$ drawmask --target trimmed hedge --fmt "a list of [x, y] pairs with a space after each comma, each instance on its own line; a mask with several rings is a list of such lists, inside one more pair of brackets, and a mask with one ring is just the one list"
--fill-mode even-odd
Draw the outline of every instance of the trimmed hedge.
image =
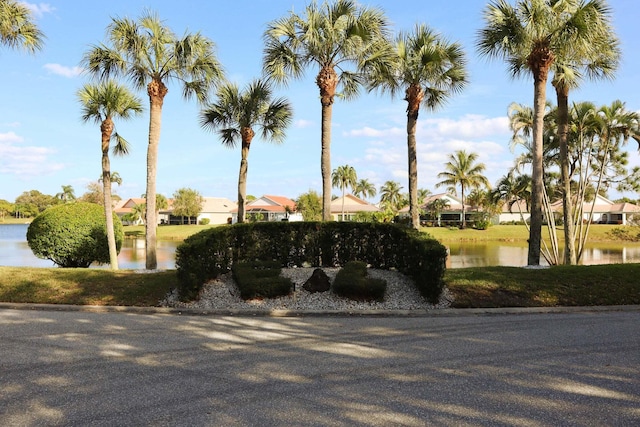
[[288, 278], [280, 277], [281, 269], [280, 265], [276, 262], [253, 261], [255, 262], [239, 262], [234, 264], [232, 268], [233, 276], [239, 288], [241, 298], [245, 300], [253, 298], [270, 298], [287, 295], [292, 291], [292, 281]]
[[303, 266], [326, 267], [339, 267], [350, 261], [361, 261], [369, 264], [371, 268], [396, 269], [412, 278], [421, 294], [431, 302], [437, 302], [444, 285], [443, 279], [447, 254], [444, 245], [426, 235], [405, 227], [382, 223], [327, 222], [263, 222], [250, 224], [246, 223], [204, 230], [187, 238], [176, 250], [176, 266], [181, 298], [185, 300], [196, 298], [204, 283], [230, 271], [233, 264], [237, 262], [261, 260], [277, 261], [281, 267]]
[[367, 278], [367, 266], [364, 262], [358, 261], [350, 261], [343, 266], [338, 272], [331, 288], [335, 294], [355, 300], [362, 301], [383, 301], [387, 283], [384, 279]]
[[[87, 268], [94, 262], [101, 264], [110, 263], [104, 208], [98, 204], [83, 202], [74, 202], [54, 206], [47, 209], [35, 218], [28, 227], [27, 234], [27, 242], [33, 253], [40, 258], [49, 259], [59, 266], [75, 268]], [[113, 217], [117, 251], [119, 252], [122, 245], [124, 233], [121, 221], [114, 212]]]

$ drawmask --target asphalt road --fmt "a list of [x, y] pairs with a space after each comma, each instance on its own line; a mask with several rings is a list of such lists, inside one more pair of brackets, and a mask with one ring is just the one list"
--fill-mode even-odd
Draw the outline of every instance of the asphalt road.
[[303, 317], [198, 316], [0, 309], [0, 426], [426, 426], [640, 426], [640, 310], [530, 314], [460, 315], [449, 316]]

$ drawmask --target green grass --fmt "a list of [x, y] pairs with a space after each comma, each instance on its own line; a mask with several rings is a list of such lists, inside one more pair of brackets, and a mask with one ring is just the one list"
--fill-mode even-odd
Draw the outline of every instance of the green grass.
[[[164, 225], [157, 227], [157, 240], [166, 240], [181, 241], [194, 234], [200, 231], [218, 226], [219, 225]], [[144, 225], [138, 226], [124, 226], [125, 237], [140, 238], [144, 237], [145, 233]]]
[[89, 305], [156, 306], [169, 290], [177, 285], [175, 271], [151, 273], [137, 273], [131, 270], [114, 271], [98, 269], [29, 268], [25, 267], [0, 267], [0, 302], [56, 304]]
[[617, 305], [640, 304], [640, 264], [610, 264], [589, 266], [557, 266], [545, 269], [529, 269], [517, 267], [482, 267], [446, 270], [445, 283], [454, 296], [454, 307], [460, 308], [483, 307], [537, 307]]

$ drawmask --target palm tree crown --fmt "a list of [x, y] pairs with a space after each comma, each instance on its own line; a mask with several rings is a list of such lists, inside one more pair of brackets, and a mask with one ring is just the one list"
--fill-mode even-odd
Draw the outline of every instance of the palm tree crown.
[[299, 15], [292, 12], [287, 17], [270, 22], [264, 35], [265, 45], [263, 60], [263, 69], [266, 75], [278, 82], [285, 83], [291, 78], [301, 78], [308, 67], [318, 66], [318, 73], [315, 80], [320, 92], [322, 121], [321, 140], [321, 170], [323, 185], [323, 220], [329, 220], [331, 216], [330, 208], [331, 198], [331, 164], [330, 157], [332, 105], [338, 90], [343, 98], [348, 99], [355, 97], [364, 81], [362, 71], [375, 62], [381, 59], [385, 39], [388, 33], [388, 23], [382, 11], [376, 8], [362, 7], [352, 0], [338, 0], [331, 3], [327, 1], [319, 5], [315, 0], [307, 6], [303, 15]]
[[361, 179], [356, 182], [353, 188], [353, 194], [357, 197], [362, 197], [367, 198], [374, 197], [377, 193], [377, 191], [374, 184], [367, 179]]
[[2, 0], [0, 3], [0, 44], [16, 49], [23, 49], [30, 53], [33, 53], [42, 48], [45, 36], [33, 21], [32, 13], [23, 3], [12, 0]]
[[224, 146], [235, 147], [237, 143], [241, 142], [241, 160], [238, 185], [238, 222], [244, 222], [245, 218], [246, 186], [248, 167], [248, 155], [251, 143], [255, 135], [254, 128], [258, 128], [260, 135], [264, 140], [279, 143], [284, 141], [286, 128], [290, 125], [294, 113], [290, 104], [285, 98], [273, 99], [271, 86], [266, 80], [254, 80], [244, 91], [240, 91], [236, 85], [231, 83], [225, 84], [219, 88], [216, 102], [208, 105], [201, 113], [201, 126], [217, 131]]
[[342, 221], [344, 221], [344, 204], [345, 192], [347, 187], [354, 187], [357, 183], [357, 174], [355, 170], [352, 166], [347, 165], [343, 165], [334, 170], [332, 174], [332, 183], [333, 187], [339, 187], [342, 192]]
[[[145, 12], [137, 22], [128, 18], [113, 18], [107, 29], [107, 36], [110, 46], [102, 44], [91, 48], [83, 57], [82, 64], [90, 74], [104, 80], [114, 76], [127, 76], [137, 89], [146, 90], [150, 102], [149, 139], [147, 155], [147, 178], [146, 189], [147, 203], [155, 206], [158, 147], [160, 139], [162, 108], [164, 99], [168, 91], [166, 84], [172, 80], [181, 84], [183, 97], [189, 99], [195, 96], [199, 102], [206, 102], [209, 90], [223, 79], [223, 71], [214, 54], [214, 43], [199, 33], [186, 34], [180, 39], [153, 12]], [[146, 269], [153, 269], [157, 268], [156, 241], [157, 216], [154, 209], [148, 209], [146, 213], [145, 230], [146, 256]]]

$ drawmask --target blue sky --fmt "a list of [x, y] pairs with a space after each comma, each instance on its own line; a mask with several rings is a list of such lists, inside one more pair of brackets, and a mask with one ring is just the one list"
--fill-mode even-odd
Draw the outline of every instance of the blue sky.
[[[43, 50], [33, 56], [0, 46], [0, 198], [12, 201], [24, 191], [35, 189], [50, 195], [60, 192], [62, 185], [73, 185], [77, 197], [86, 191], [86, 185], [101, 175], [99, 126], [81, 122], [76, 92], [88, 79], [78, 66], [89, 46], [102, 42], [111, 17], [139, 17], [146, 8], [155, 11], [177, 35], [199, 31], [216, 43], [218, 57], [225, 69], [228, 79], [242, 86], [261, 74], [262, 36], [268, 22], [287, 15], [290, 10], [302, 12], [307, 1], [278, 0], [264, 1], [237, 0], [232, 2], [203, 0], [169, 1], [114, 0], [108, 2], [62, 1], [28, 3], [47, 38]], [[436, 113], [421, 111], [418, 124], [419, 187], [439, 192], [435, 185], [448, 155], [460, 149], [478, 153], [492, 184], [505, 175], [517, 153], [510, 152], [507, 107], [512, 102], [532, 105], [533, 87], [531, 78], [511, 80], [504, 63], [479, 58], [474, 49], [476, 32], [483, 26], [482, 13], [486, 0], [432, 1], [381, 0], [361, 3], [382, 8], [397, 31], [410, 29], [415, 23], [426, 23], [452, 41], [459, 41], [467, 52], [470, 85]], [[179, 86], [170, 86], [164, 103], [156, 191], [169, 197], [180, 187], [196, 188], [203, 196], [236, 198], [240, 151], [223, 147], [216, 135], [199, 127], [199, 105], [181, 98]], [[406, 101], [363, 92], [356, 101], [337, 100], [333, 110], [332, 167], [348, 164], [355, 168], [359, 178], [367, 178], [379, 188], [386, 180], [398, 181], [407, 192]], [[311, 189], [321, 193], [320, 156], [320, 105], [314, 81], [317, 69], [309, 69], [305, 78], [275, 92], [288, 98], [294, 107], [294, 122], [283, 145], [275, 145], [255, 138], [249, 156], [247, 193], [257, 196], [269, 194], [294, 198]], [[624, 56], [615, 81], [587, 83], [572, 93], [570, 101], [591, 101], [601, 106], [620, 98], [631, 111], [640, 111], [640, 40], [637, 4], [634, 0], [609, 0]], [[138, 197], [145, 192], [148, 104], [147, 94], [139, 93], [147, 108], [143, 116], [130, 122], [116, 122], [116, 128], [132, 145], [130, 156], [112, 159], [112, 170], [120, 174], [124, 183], [113, 190], [123, 198]], [[637, 143], [631, 141], [626, 147], [632, 165], [640, 165]], [[548, 99], [555, 100], [552, 86], [548, 86]], [[621, 196], [611, 191], [612, 199]]]

